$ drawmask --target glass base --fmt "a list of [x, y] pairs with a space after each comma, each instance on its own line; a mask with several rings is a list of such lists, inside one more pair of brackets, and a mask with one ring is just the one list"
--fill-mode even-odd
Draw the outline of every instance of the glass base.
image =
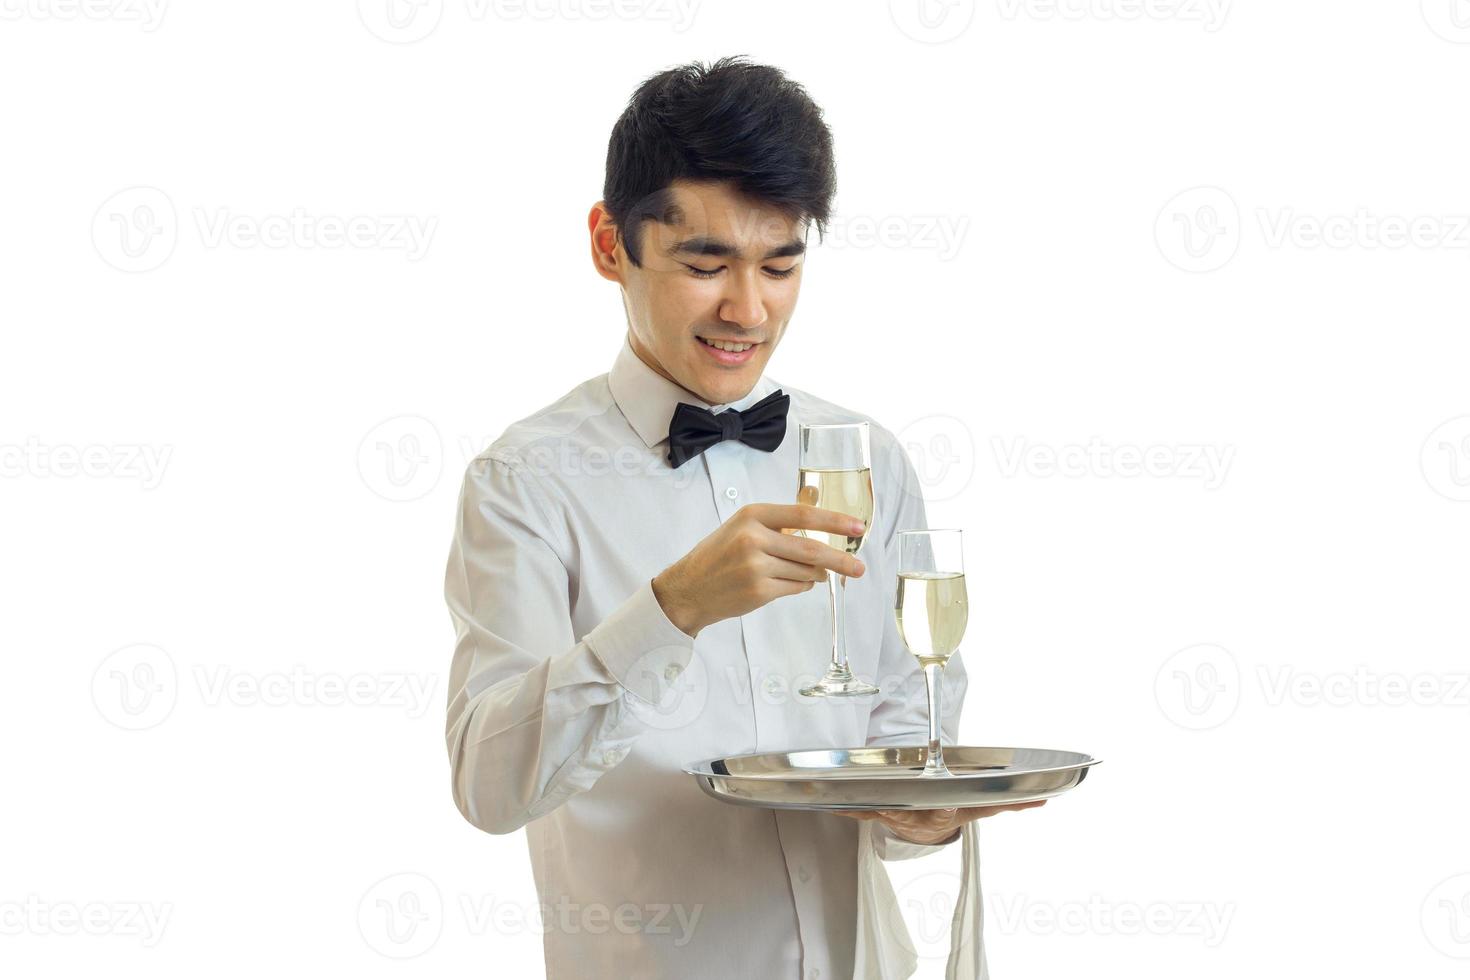
[[831, 665], [824, 676], [815, 684], [799, 690], [800, 695], [811, 697], [846, 697], [867, 696], [880, 693], [880, 689], [874, 685], [858, 680], [848, 667], [838, 667]]

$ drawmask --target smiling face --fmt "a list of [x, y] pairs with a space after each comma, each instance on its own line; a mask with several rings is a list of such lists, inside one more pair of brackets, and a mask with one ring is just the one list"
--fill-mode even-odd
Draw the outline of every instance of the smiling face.
[[795, 310], [802, 272], [807, 222], [735, 193], [726, 182], [674, 181], [665, 221], [645, 220], [638, 229], [641, 266], [633, 264], [601, 203], [589, 215], [594, 261], [601, 275], [621, 284], [629, 325], [629, 341], [635, 353], [654, 370], [712, 405], [733, 402], [749, 393], [764, 371]]

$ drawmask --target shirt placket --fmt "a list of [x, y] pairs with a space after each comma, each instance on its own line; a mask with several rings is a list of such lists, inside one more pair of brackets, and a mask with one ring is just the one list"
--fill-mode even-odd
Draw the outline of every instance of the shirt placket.
[[[830, 975], [829, 962], [823, 957], [823, 941], [816, 929], [823, 911], [819, 883], [815, 880], [816, 842], [810, 838], [815, 829], [811, 821], [782, 819], [786, 814], [772, 810], [791, 886], [803, 956], [799, 977], [803, 980], [819, 980]], [[779, 687], [786, 682], [770, 670], [771, 664], [763, 663], [759, 652], [759, 630], [753, 632], [745, 617], [741, 617], [740, 640], [746, 663], [747, 690], [735, 693], [750, 700], [756, 752], [781, 751], [793, 747], [792, 712], [786, 700], [796, 695]], [[745, 504], [754, 501], [755, 490], [747, 464], [749, 449], [736, 442], [724, 442], [708, 449], [704, 455], [716, 509], [722, 523], [728, 520]], [[756, 686], [763, 682], [778, 685], [762, 694]], [[757, 641], [753, 655], [751, 640]]]
[[[709, 476], [715, 509], [722, 525], [750, 500], [751, 489], [748, 471], [740, 458], [741, 450], [749, 451], [739, 443], [723, 442], [710, 448], [702, 455]], [[744, 689], [728, 692], [736, 702], [750, 706], [751, 752], [765, 751], [765, 745], [772, 733], [774, 720], [770, 713], [761, 710], [762, 702], [755, 687], [758, 665], [752, 656], [749, 624], [744, 616], [739, 618], [740, 655], [744, 662]]]

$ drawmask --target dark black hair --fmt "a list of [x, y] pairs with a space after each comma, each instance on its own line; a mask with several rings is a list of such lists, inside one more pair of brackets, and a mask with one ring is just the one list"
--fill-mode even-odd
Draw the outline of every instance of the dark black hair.
[[677, 179], [729, 181], [739, 193], [771, 206], [794, 219], [815, 221], [820, 235], [829, 219], [836, 181], [831, 135], [820, 110], [803, 88], [775, 67], [754, 64], [739, 56], [722, 58], [707, 66], [694, 62], [657, 73], [639, 85], [612, 131], [608, 147], [603, 199], [633, 264], [641, 266], [639, 233], [643, 220], [669, 221], [670, 184]]

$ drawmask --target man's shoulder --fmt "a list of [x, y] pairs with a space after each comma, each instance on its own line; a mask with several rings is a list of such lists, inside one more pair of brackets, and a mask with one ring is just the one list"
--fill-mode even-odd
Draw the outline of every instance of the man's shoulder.
[[572, 441], [591, 441], [595, 438], [588, 429], [616, 407], [608, 382], [608, 374], [604, 373], [581, 383], [554, 401], [513, 422], [476, 457], [475, 462], [494, 459], [514, 467], [523, 464], [540, 447]]

